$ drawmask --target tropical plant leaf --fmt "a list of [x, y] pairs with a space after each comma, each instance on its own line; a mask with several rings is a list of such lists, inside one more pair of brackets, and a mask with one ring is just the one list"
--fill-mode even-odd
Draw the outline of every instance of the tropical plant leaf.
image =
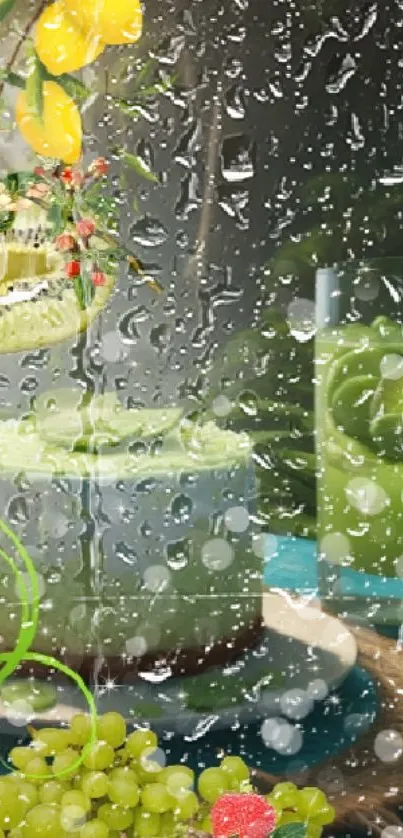
[[158, 176], [150, 170], [142, 160], [136, 155], [131, 154], [125, 151], [123, 155], [123, 160], [130, 168], [134, 169], [139, 176], [154, 183], [160, 183]]
[[272, 835], [272, 838], [306, 838], [307, 831], [305, 823], [290, 823], [284, 825], [277, 828]]
[[16, 2], [16, 0], [0, 0], [0, 22], [4, 20], [6, 17], [12, 10]]
[[35, 54], [32, 59], [32, 64], [31, 71], [26, 81], [26, 89], [28, 108], [35, 117], [42, 120], [43, 114], [43, 84], [46, 77], [43, 65]]

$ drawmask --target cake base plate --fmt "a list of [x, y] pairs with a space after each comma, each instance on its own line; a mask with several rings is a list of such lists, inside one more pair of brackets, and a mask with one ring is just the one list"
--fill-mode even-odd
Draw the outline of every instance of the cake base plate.
[[[314, 607], [310, 597], [296, 597], [285, 591], [266, 591], [263, 595], [263, 615], [265, 630], [259, 643], [230, 666], [211, 670], [193, 678], [168, 678], [147, 673], [134, 684], [105, 683], [100, 685], [95, 694], [99, 714], [112, 710], [120, 712], [131, 725], [149, 723], [156, 732], [178, 733], [194, 740], [213, 728], [225, 728], [282, 715], [297, 720], [307, 714], [314, 701], [323, 699], [327, 693], [340, 685], [356, 662], [357, 652], [356, 639], [344, 623]], [[85, 698], [75, 686], [66, 680], [65, 684], [57, 684], [58, 702], [52, 709], [32, 715], [19, 701], [18, 708], [7, 707], [0, 701], [0, 733], [18, 734], [18, 727], [24, 728], [26, 724], [55, 725], [66, 723], [76, 713], [87, 709]], [[235, 685], [244, 684], [253, 685], [245, 690], [241, 700], [237, 700]], [[194, 704], [199, 709], [191, 709], [186, 697], [190, 681]], [[275, 675], [272, 686], [265, 686], [261, 679], [271, 674]], [[260, 681], [258, 688], [252, 686]]]

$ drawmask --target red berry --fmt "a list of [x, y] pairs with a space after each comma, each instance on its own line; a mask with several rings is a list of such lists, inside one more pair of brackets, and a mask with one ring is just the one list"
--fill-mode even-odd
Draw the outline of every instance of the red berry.
[[95, 233], [96, 227], [95, 223], [90, 219], [82, 219], [76, 223], [76, 229], [81, 238], [86, 239]]
[[67, 263], [66, 262], [65, 271], [68, 278], [74, 278], [80, 275], [81, 270], [81, 266], [79, 260], [73, 260]]
[[100, 271], [94, 271], [91, 275], [91, 279], [92, 283], [95, 287], [102, 286], [106, 285], [106, 277], [104, 273]]
[[59, 251], [68, 251], [73, 250], [76, 246], [76, 240], [72, 234], [66, 233], [62, 233], [55, 239], [55, 243]]
[[73, 170], [70, 168], [66, 168], [60, 173], [60, 178], [65, 185], [69, 185], [72, 183], [73, 177]]
[[100, 177], [108, 173], [110, 165], [108, 161], [103, 157], [99, 157], [94, 160], [90, 165], [88, 171], [95, 176]]
[[257, 794], [235, 793], [228, 793], [219, 798], [211, 809], [211, 818], [214, 838], [230, 838], [235, 835], [239, 838], [266, 838], [275, 829], [276, 815], [274, 809], [263, 797]]

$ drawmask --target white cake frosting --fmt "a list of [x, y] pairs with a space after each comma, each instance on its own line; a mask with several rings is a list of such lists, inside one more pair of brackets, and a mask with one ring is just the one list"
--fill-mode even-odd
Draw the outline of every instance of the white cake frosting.
[[[253, 553], [251, 515], [254, 509], [256, 490], [250, 442], [247, 436], [219, 430], [213, 423], [207, 423], [186, 443], [176, 427], [164, 434], [162, 443], [127, 440], [125, 445], [98, 454], [64, 449], [44, 438], [41, 427], [29, 420], [0, 422], [0, 499], [5, 518], [28, 548], [39, 574], [41, 594], [40, 619], [35, 648], [46, 651], [65, 650], [84, 658], [89, 655], [137, 657], [141, 655], [208, 646], [246, 631], [261, 614], [261, 560]], [[13, 576], [4, 567], [1, 591], [0, 626], [3, 649], [13, 645], [18, 632], [20, 609]], [[87, 526], [92, 537], [83, 561], [80, 538]], [[83, 501], [89, 512], [89, 520], [83, 519]]]

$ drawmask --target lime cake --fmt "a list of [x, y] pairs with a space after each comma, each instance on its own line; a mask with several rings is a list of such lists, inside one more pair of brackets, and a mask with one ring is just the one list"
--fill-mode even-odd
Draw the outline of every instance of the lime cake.
[[[88, 678], [105, 666], [109, 675], [123, 680], [143, 670], [169, 675], [195, 673], [212, 665], [229, 662], [255, 643], [261, 632], [261, 562], [252, 550], [252, 521], [256, 490], [250, 441], [246, 435], [220, 430], [212, 422], [198, 427], [183, 421], [179, 409], [127, 410], [112, 393], [87, 398], [81, 390], [54, 390], [36, 399], [31, 414], [0, 422], [1, 501], [5, 519], [16, 531], [32, 557], [39, 575], [40, 617], [34, 649], [53, 654], [75, 666]], [[20, 608], [13, 575], [3, 568], [0, 626], [3, 650], [13, 647], [19, 628]]]

